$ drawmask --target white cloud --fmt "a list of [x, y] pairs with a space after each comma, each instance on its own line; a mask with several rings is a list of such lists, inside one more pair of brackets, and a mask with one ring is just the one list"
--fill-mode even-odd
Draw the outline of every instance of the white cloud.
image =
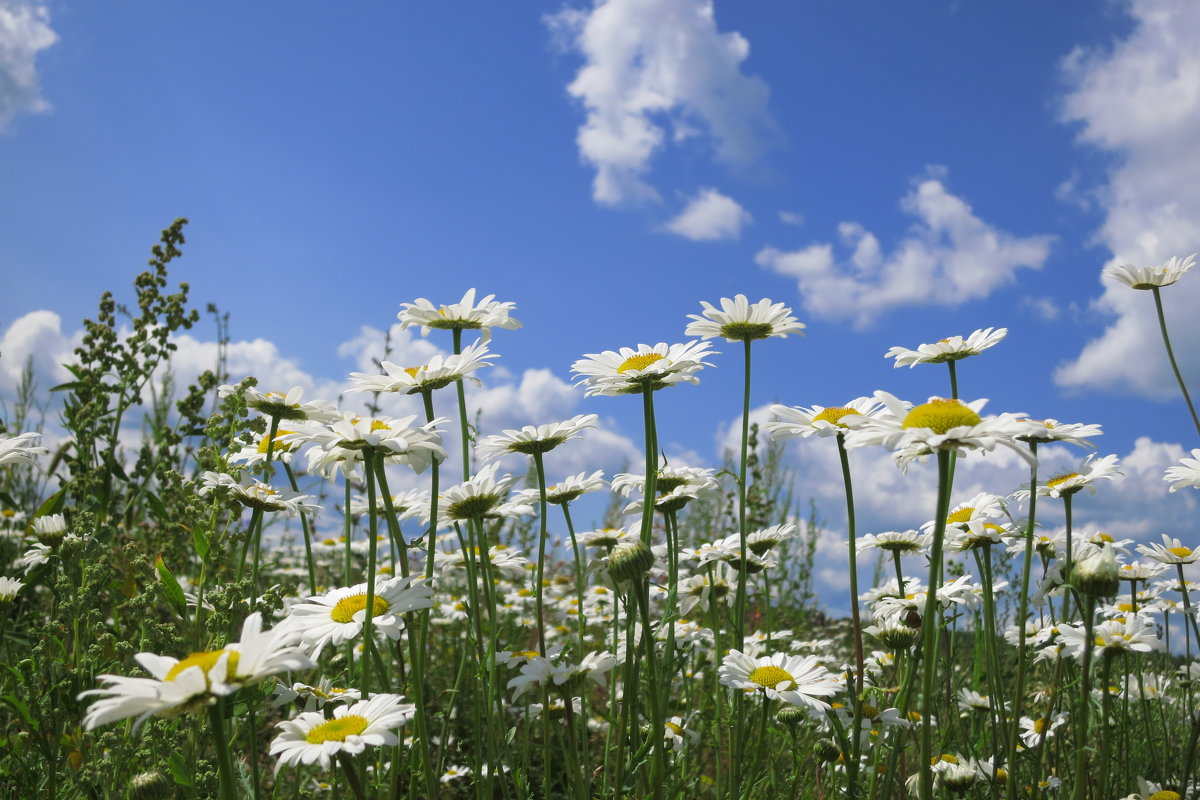
[[18, 114], [25, 112], [42, 112], [49, 109], [49, 105], [40, 95], [40, 86], [35, 64], [38, 53], [54, 44], [59, 38], [49, 25], [49, 13], [45, 4], [26, 0], [0, 0], [0, 131]]
[[1014, 237], [979, 218], [964, 200], [948, 191], [938, 175], [932, 175], [918, 181], [899, 203], [902, 211], [916, 219], [907, 234], [890, 253], [885, 253], [877, 238], [857, 222], [843, 222], [838, 229], [844, 255], [837, 257], [833, 243], [816, 243], [791, 253], [768, 246], [755, 257], [758, 264], [795, 280], [807, 312], [831, 318], [852, 318], [856, 327], [866, 327], [883, 312], [894, 307], [932, 304], [954, 306], [973, 299], [982, 299], [1001, 286], [1012, 283], [1018, 267], [1040, 268], [1049, 255], [1051, 236]]
[[805, 223], [805, 218], [802, 213], [787, 211], [779, 211], [779, 217], [780, 221], [788, 225], [801, 226]]
[[1059, 317], [1061, 310], [1057, 303], [1050, 297], [1023, 296], [1020, 301], [1020, 306], [1032, 312], [1035, 316], [1044, 321], [1051, 321], [1055, 320]]
[[749, 55], [749, 42], [739, 34], [718, 32], [711, 0], [594, 0], [590, 10], [567, 8], [545, 19], [556, 39], [584, 57], [584, 64], [567, 89], [585, 108], [587, 116], [576, 137], [582, 159], [596, 169], [592, 195], [598, 203], [611, 205], [658, 200], [658, 192], [644, 180], [654, 156], [670, 142], [688, 141], [707, 133], [718, 158], [731, 163], [748, 163], [759, 155], [776, 130], [767, 108], [769, 89], [760, 78], [741, 74], [741, 64]]
[[739, 238], [743, 226], [751, 222], [751, 215], [735, 201], [712, 188], [706, 188], [699, 191], [688, 203], [681, 213], [664, 225], [666, 230], [694, 241], [707, 241]]
[[0, 392], [10, 395], [17, 385], [26, 364], [32, 360], [35, 379], [42, 390], [71, 379], [70, 373], [61, 365], [74, 360], [73, 350], [81, 338], [79, 331], [71, 337], [63, 335], [61, 318], [57, 313], [46, 310], [38, 310], [26, 314], [16, 319], [0, 337]]
[[[1062, 101], [1062, 119], [1079, 125], [1079, 141], [1118, 156], [1095, 200], [1107, 214], [1097, 236], [1112, 255], [1110, 263], [1152, 264], [1195, 251], [1200, 241], [1200, 123], [1200, 53], [1193, 44], [1200, 38], [1200, 6], [1190, 0], [1135, 0], [1126, 7], [1135, 24], [1129, 34], [1110, 48], [1091, 50], [1077, 49], [1064, 59], [1063, 67], [1070, 89]], [[1056, 381], [1063, 386], [1108, 388], [1153, 397], [1173, 396], [1178, 391], [1164, 355], [1152, 300], [1147, 293], [1107, 284], [1092, 307], [1115, 318], [1102, 334], [1088, 343], [1077, 357], [1057, 370]], [[1163, 292], [1173, 339], [1182, 342], [1200, 340], [1200, 317], [1190, 312], [1200, 305], [1200, 280], [1193, 274]], [[1200, 350], [1186, 346], [1179, 351], [1185, 376], [1200, 373]]]

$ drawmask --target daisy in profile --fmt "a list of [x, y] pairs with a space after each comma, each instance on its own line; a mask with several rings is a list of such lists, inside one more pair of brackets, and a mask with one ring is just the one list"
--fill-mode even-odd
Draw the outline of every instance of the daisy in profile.
[[1183, 545], [1180, 539], [1163, 534], [1161, 544], [1157, 543], [1146, 545], [1138, 545], [1136, 549], [1140, 553], [1162, 564], [1188, 564], [1200, 560], [1200, 548], [1194, 549]]
[[260, 481], [244, 476], [240, 482], [227, 474], [207, 471], [202, 475], [198, 492], [202, 497], [217, 491], [224, 491], [243, 506], [267, 512], [280, 512], [293, 518], [301, 513], [315, 513], [322, 509], [318, 503], [308, 502], [314, 499], [311, 495], [300, 494], [289, 490], [280, 490]]
[[1169, 492], [1174, 492], [1183, 487], [1200, 488], [1200, 449], [1192, 449], [1191, 454], [1192, 458], [1181, 458], [1179, 465], [1168, 468], [1163, 478], [1171, 483]]
[[436, 306], [425, 298], [419, 298], [413, 303], [401, 303], [402, 309], [397, 315], [402, 329], [419, 325], [423, 336], [428, 336], [431, 329], [454, 330], [480, 330], [484, 342], [490, 338], [492, 328], [512, 330], [521, 328], [522, 324], [510, 315], [517, 305], [513, 302], [494, 302], [495, 295], [487, 295], [475, 302], [476, 289], [470, 288], [458, 303]]
[[[591, 473], [578, 473], [546, 487], [547, 502], [554, 505], [562, 505], [572, 502], [584, 494], [602, 490], [609, 484], [603, 479], [603, 470], [597, 470]], [[539, 490], [535, 488], [520, 490], [513, 495], [513, 499], [528, 503], [536, 502], [539, 498]]]
[[765, 698], [780, 700], [791, 705], [808, 708], [818, 712], [826, 712], [831, 707], [822, 698], [832, 696], [843, 689], [841, 681], [818, 662], [817, 657], [777, 654], [754, 658], [734, 649], [725, 656], [719, 669], [720, 682], [724, 685], [750, 693], [761, 692]]
[[738, 294], [732, 299], [722, 297], [720, 309], [702, 300], [703, 315], [687, 315], [691, 321], [684, 332], [686, 336], [706, 339], [721, 337], [730, 342], [758, 340], [770, 337], [785, 337], [789, 334], [801, 334], [806, 326], [791, 315], [793, 311], [782, 303], [773, 303], [769, 298], [750, 304], [745, 294]]
[[405, 463], [420, 474], [435, 460], [442, 461], [446, 456], [437, 427], [444, 420], [440, 419], [414, 426], [416, 415], [401, 418], [369, 417], [347, 414], [334, 423], [326, 425], [298, 425], [296, 433], [282, 438], [289, 442], [312, 443], [318, 446], [306, 453], [310, 469], [328, 478], [339, 469], [346, 475], [352, 476], [356, 473], [364, 451], [370, 449], [380, 454], [388, 464]]
[[225, 397], [235, 394], [241, 389], [244, 393], [247, 406], [267, 416], [290, 421], [310, 420], [320, 422], [331, 422], [337, 420], [340, 415], [332, 404], [322, 401], [302, 402], [304, 387], [296, 386], [284, 393], [272, 391], [261, 392], [253, 387], [241, 387], [229, 385], [223, 385], [218, 388], [219, 396]]
[[[1097, 459], [1094, 454], [1088, 456], [1075, 471], [1069, 471], [1056, 475], [1048, 480], [1043, 486], [1038, 487], [1038, 495], [1059, 498], [1072, 495], [1086, 488], [1093, 495], [1096, 490], [1096, 482], [1100, 480], [1113, 480], [1124, 475], [1117, 467], [1118, 458], [1114, 453]], [[1024, 496], [1029, 495], [1026, 490]]]
[[[655, 481], [656, 494], [655, 507], [659, 512], [678, 511], [692, 500], [715, 498], [720, 491], [715, 469], [678, 466], [660, 468]], [[614, 491], [626, 497], [645, 492], [646, 481], [645, 475], [622, 473], [613, 477], [612, 486]], [[636, 499], [623, 510], [627, 514], [641, 513], [643, 505], [642, 500]]]
[[858, 539], [856, 544], [858, 552], [873, 548], [903, 555], [922, 551], [928, 548], [932, 539], [932, 535], [927, 535], [911, 529], [904, 531], [889, 531], [876, 534], [868, 534]]
[[873, 416], [885, 407], [877, 398], [859, 397], [839, 407], [791, 407], [777, 404], [770, 407], [772, 418], [765, 426], [768, 432], [776, 439], [819, 437], [831, 437], [845, 434], [849, 428], [844, 419], [849, 416]]
[[258, 441], [251, 441], [237, 451], [227, 456], [230, 464], [244, 463], [248, 466], [254, 466], [265, 462], [270, 449], [273, 461], [289, 463], [297, 446], [284, 438], [296, 432], [290, 429], [280, 428], [276, 432], [273, 445], [266, 433], [258, 436]]
[[846, 445], [850, 448], [878, 444], [894, 450], [894, 459], [904, 468], [913, 460], [939, 450], [962, 452], [974, 450], [992, 451], [998, 445], [1007, 446], [1030, 464], [1036, 460], [1026, 449], [1017, 443], [1017, 437], [1031, 430], [1031, 423], [1019, 414], [1004, 413], [996, 416], [982, 417], [979, 412], [988, 401], [980, 399], [967, 404], [960, 400], [933, 397], [926, 403], [913, 407], [884, 391], [876, 391], [875, 396], [886, 408], [875, 416], [852, 415], [842, 418], [851, 429], [846, 436]]
[[500, 356], [489, 352], [486, 342], [481, 341], [465, 347], [461, 353], [444, 356], [440, 354], [433, 356], [425, 365], [403, 367], [389, 361], [380, 362], [384, 374], [350, 373], [353, 392], [396, 392], [411, 394], [433, 391], [450, 385], [465, 378], [479, 385], [479, 381], [472, 373], [483, 367], [492, 365], [492, 361]]
[[468, 480], [446, 490], [440, 494], [439, 511], [439, 527], [450, 528], [454, 523], [476, 518], [495, 518], [532, 514], [533, 510], [531, 505], [521, 502], [506, 503], [509, 491], [517, 479], [508, 473], [498, 477], [499, 462], [494, 462], [482, 468]]
[[895, 367], [907, 366], [911, 367], [926, 363], [942, 363], [959, 360], [979, 354], [997, 344], [1007, 336], [1007, 328], [987, 328], [975, 331], [965, 338], [961, 336], [954, 336], [929, 344], [921, 344], [914, 350], [901, 347], [891, 347], [884, 357], [895, 359]]
[[17, 579], [6, 577], [0, 577], [0, 607], [10, 603], [15, 599], [21, 588], [25, 585], [23, 581]]
[[627, 348], [588, 355], [574, 362], [571, 370], [581, 377], [576, 384], [585, 384], [585, 396], [614, 396], [655, 391], [681, 382], [698, 383], [697, 372], [705, 366], [712, 366], [705, 359], [715, 353], [707, 342], [700, 340], [679, 344], [659, 343], [653, 346], [641, 344], [635, 349]]
[[38, 456], [48, 452], [46, 448], [38, 446], [36, 442], [40, 441], [41, 434], [36, 432], [29, 432], [10, 437], [0, 437], [0, 466], [4, 466], [23, 463], [34, 464]]
[[1162, 264], [1153, 266], [1137, 267], [1130, 265], [1110, 265], [1104, 269], [1104, 276], [1137, 290], [1150, 290], [1175, 283], [1195, 265], [1197, 254], [1193, 253], [1185, 258], [1172, 257]]
[[[340, 645], [357, 637], [362, 631], [367, 615], [367, 583], [362, 583], [355, 586], [335, 589], [323, 595], [311, 597], [291, 607], [288, 616], [282, 624], [316, 659], [327, 644]], [[394, 640], [399, 638], [404, 628], [402, 615], [409, 611], [432, 607], [432, 589], [423, 579], [411, 577], [396, 577], [376, 583], [371, 614], [373, 631]]]
[[334, 757], [343, 753], [355, 755], [363, 752], [368, 745], [376, 747], [390, 747], [397, 744], [396, 730], [411, 720], [415, 714], [415, 705], [403, 703], [403, 696], [391, 694], [378, 694], [369, 699], [350, 706], [339, 706], [333, 710], [332, 718], [328, 718], [320, 711], [300, 713], [295, 719], [281, 722], [277, 725], [281, 732], [271, 743], [269, 754], [280, 757], [275, 769], [276, 775], [284, 765], [305, 765], [318, 764], [323, 769], [329, 769]]
[[1063, 423], [1053, 418], [1043, 420], [1029, 420], [1029, 422], [1038, 424], [1031, 425], [1029, 432], [1018, 437], [1022, 441], [1038, 443], [1061, 442], [1079, 445], [1087, 448], [1096, 449], [1088, 437], [1102, 435], [1101, 426], [1095, 424], [1075, 423]]
[[585, 429], [595, 427], [599, 416], [595, 414], [576, 415], [570, 420], [538, 426], [525, 426], [519, 430], [513, 429], [505, 430], [501, 433], [488, 436], [478, 443], [476, 450], [478, 456], [484, 460], [489, 460], [513, 453], [529, 455], [545, 453], [565, 442], [576, 437]]
[[527, 659], [520, 667], [520, 673], [508, 681], [507, 687], [513, 690], [513, 704], [524, 694], [534, 688], [546, 689], [553, 688], [569, 696], [576, 696], [588, 680], [602, 686], [604, 682], [603, 676], [619, 662], [616, 656], [606, 651], [594, 651], [588, 653], [578, 664], [560, 661], [557, 657], [539, 656]]
[[291, 635], [282, 625], [263, 633], [260, 613], [255, 612], [244, 620], [240, 641], [217, 650], [193, 653], [182, 660], [150, 653], [139, 653], [134, 658], [153, 678], [101, 675], [97, 678], [107, 686], [79, 693], [78, 700], [95, 695], [101, 698], [90, 706], [82, 721], [88, 731], [112, 721], [136, 717], [135, 731], [150, 714], [190, 710], [202, 707], [247, 685], [256, 683], [268, 676], [287, 671], [309, 669], [316, 665], [290, 642]]

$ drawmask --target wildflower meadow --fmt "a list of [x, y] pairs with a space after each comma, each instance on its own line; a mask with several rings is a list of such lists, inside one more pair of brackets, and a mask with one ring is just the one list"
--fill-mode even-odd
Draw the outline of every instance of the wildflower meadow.
[[[1117, 456], [1103, 454], [1100, 426], [1074, 420], [1068, 404], [1049, 420], [988, 405], [988, 350], [1005, 345], [1003, 327], [897, 347], [882, 356], [925, 374], [926, 396], [796, 397], [773, 407], [769, 423], [750, 424], [757, 372], [779, 367], [757, 356], [763, 340], [819, 349], [788, 306], [768, 299], [700, 297], [672, 343], [638, 344], [636, 331], [612, 333], [612, 348], [559, 366], [585, 391], [587, 413], [495, 431], [471, 417], [474, 384], [520, 330], [520, 299], [466, 292], [459, 298], [396, 298], [400, 326], [443, 341], [447, 353], [422, 364], [395, 363], [381, 351], [376, 372], [351, 374], [343, 397], [318, 397], [231, 373], [221, 357], [191, 385], [174, 385], [174, 339], [204, 318], [167, 272], [186, 244], [182, 219], [165, 229], [129, 298], [105, 293], [67, 367], [72, 380], [43, 390], [31, 368], [5, 408], [0, 437], [0, 715], [0, 791], [4, 797], [257, 800], [400, 798], [738, 800], [742, 798], [1178, 800], [1200, 796], [1200, 629], [1186, 567], [1200, 559], [1196, 531], [1167, 531], [1149, 543], [1072, 529], [1072, 509], [1123, 478]], [[704, 374], [719, 368], [745, 375], [741, 407], [713, 409], [714, 420], [740, 416], [740, 445], [718, 469], [663, 458], [672, 420], [655, 409], [662, 393], [705, 392]], [[850, 575], [846, 597], [817, 598], [812, 573], [821, 517], [782, 454], [797, 437], [838, 454], [848, 525], [839, 558]], [[935, 499], [924, 525], [899, 531], [855, 527], [855, 457], [868, 447], [890, 451], [898, 475]], [[621, 473], [555, 473], [554, 449], [593, 434], [607, 403], [641, 408], [644, 459]], [[1198, 434], [1200, 426], [1172, 347], [1160, 293], [1194, 276], [1195, 255], [1158, 265], [1111, 267], [1105, 275], [1156, 305], [1164, 347]], [[967, 496], [955, 483], [956, 466], [1003, 451], [1017, 455], [1006, 485]], [[1163, 474], [1162, 493], [1200, 489], [1200, 448]], [[1079, 467], [1058, 475], [1039, 468], [1039, 447], [1075, 448]], [[380, 401], [394, 392], [419, 399], [423, 414], [386, 416]], [[1038, 523], [1048, 505], [1066, 516], [1061, 535]]]

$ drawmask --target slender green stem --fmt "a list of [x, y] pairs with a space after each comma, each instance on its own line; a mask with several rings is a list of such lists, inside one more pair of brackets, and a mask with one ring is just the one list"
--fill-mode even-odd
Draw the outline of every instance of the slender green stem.
[[919, 778], [919, 795], [922, 800], [931, 800], [933, 795], [932, 748], [932, 720], [938, 659], [937, 655], [939, 627], [937, 617], [937, 594], [951, 490], [950, 463], [951, 452], [945, 450], [937, 450], [939, 480], [937, 507], [931, 552], [926, 601], [922, 618], [922, 680]]
[[563, 502], [561, 506], [565, 521], [571, 541], [575, 572], [575, 584], [578, 607], [577, 612], [577, 626], [579, 654], [583, 655], [585, 651], [584, 639], [587, 622], [584, 600], [584, 568], [583, 553], [578, 541], [569, 510], [569, 503]]
[[374, 631], [373, 617], [375, 612], [377, 537], [376, 463], [383, 461], [373, 448], [366, 448], [363, 452], [364, 470], [366, 474], [368, 501], [368, 569], [366, 585], [366, 602], [363, 629], [363, 655], [361, 659], [361, 695], [364, 700], [369, 699], [371, 686], [370, 678], [371, 654], [374, 643], [373, 635]]
[[1089, 747], [1088, 739], [1092, 681], [1091, 676], [1092, 658], [1094, 650], [1093, 637], [1095, 610], [1095, 600], [1089, 595], [1085, 595], [1082, 601], [1082, 611], [1085, 631], [1081, 673], [1080, 698], [1075, 717], [1076, 725], [1074, 784], [1072, 800], [1084, 800], [1090, 780], [1086, 778]]
[[[470, 441], [468, 420], [463, 379], [461, 377], [455, 381], [460, 421], [462, 469], [464, 482], [470, 479], [471, 474], [470, 465]], [[453, 338], [453, 350], [456, 355], [461, 354], [462, 329], [454, 328], [452, 332]]]
[[225, 726], [224, 717], [225, 700], [221, 699], [208, 707], [208, 717], [217, 757], [217, 761], [219, 781], [219, 794], [220, 800], [237, 800], [237, 795], [235, 791], [234, 767]]
[[859, 605], [855, 512], [852, 480], [844, 436], [840, 432], [836, 437], [843, 478], [847, 509], [848, 547], [851, 616], [855, 650], [855, 685], [852, 712], [852, 725], [851, 752], [847, 764], [847, 792], [850, 800], [858, 798], [858, 774], [860, 758], [861, 738], [858, 734], [861, 724], [864, 687], [864, 652]]
[[338, 752], [338, 761], [342, 768], [356, 800], [367, 800], [366, 792], [353, 759], [350, 755], [345, 752]]
[[1200, 433], [1200, 416], [1198, 416], [1175, 358], [1168, 334], [1159, 287], [1153, 287], [1153, 292], [1159, 324], [1168, 358], [1198, 433]]
[[[308, 591], [312, 594], [316, 594], [317, 590], [315, 563], [312, 550], [312, 532], [305, 513], [301, 511], [300, 516], [304, 540], [306, 560], [309, 582]], [[290, 463], [285, 462], [284, 466], [291, 487], [294, 492], [299, 492], [299, 486], [294, 472], [291, 467]]]
[[538, 629], [538, 651], [541, 656], [546, 656], [544, 609], [544, 572], [546, 556], [546, 544], [548, 537], [547, 500], [543, 453], [535, 451], [533, 458], [539, 490], [539, 537], [535, 592], [536, 614]]
[[946, 361], [949, 371], [951, 390], [951, 395], [953, 399], [958, 399], [959, 395], [956, 371], [956, 362], [954, 359]]
[[[1023, 565], [1016, 623], [1018, 628], [1017, 667], [1012, 719], [1019, 721], [1022, 715], [1027, 667], [1027, 620], [1029, 605], [1029, 589], [1031, 581], [1037, 493], [1037, 441], [1030, 441], [1029, 446], [1033, 459], [1030, 469], [1030, 492], [1029, 509], [1024, 538], [1025, 548], [1023, 556]], [[1008, 800], [1016, 800], [1018, 786], [1022, 785], [1017, 774], [1016, 757], [1019, 726], [1013, 723], [1009, 728], [1008, 751], [1011, 755], [1008, 765], [1009, 773], [1006, 787]]]
[[744, 342], [744, 366], [743, 399], [738, 485], [739, 567], [735, 608], [734, 631], [736, 647], [740, 651], [744, 646], [747, 596], [747, 476], [751, 375], [751, 340], [747, 338]]

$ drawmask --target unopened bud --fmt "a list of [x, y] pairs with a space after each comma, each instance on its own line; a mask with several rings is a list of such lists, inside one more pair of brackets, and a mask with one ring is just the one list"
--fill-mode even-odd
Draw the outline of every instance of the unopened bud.
[[1119, 586], [1119, 573], [1114, 551], [1110, 543], [1105, 542], [1099, 551], [1075, 563], [1072, 570], [1070, 583], [1081, 593], [1092, 598], [1116, 596]]

